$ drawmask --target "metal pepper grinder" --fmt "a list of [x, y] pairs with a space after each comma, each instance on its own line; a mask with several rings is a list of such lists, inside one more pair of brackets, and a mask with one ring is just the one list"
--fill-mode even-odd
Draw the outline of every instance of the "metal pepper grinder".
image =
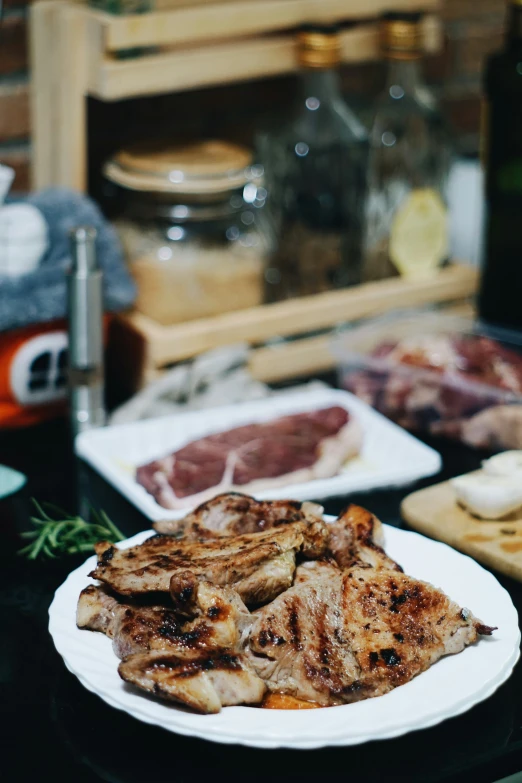
[[104, 401], [103, 324], [103, 274], [97, 260], [96, 251], [96, 229], [90, 226], [82, 226], [74, 229], [70, 235], [71, 257], [72, 263], [67, 275], [68, 303], [70, 412], [73, 434], [104, 425], [106, 420]]

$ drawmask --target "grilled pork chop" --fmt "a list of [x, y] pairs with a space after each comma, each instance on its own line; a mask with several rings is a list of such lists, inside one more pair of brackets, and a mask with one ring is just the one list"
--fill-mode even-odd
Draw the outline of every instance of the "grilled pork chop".
[[[184, 540], [194, 540], [258, 532], [297, 521], [312, 524], [322, 519], [323, 508], [316, 503], [279, 500], [271, 501], [258, 501], [249, 496], [236, 493], [226, 493], [216, 497], [200, 506], [181, 520], [167, 520], [154, 523], [153, 528], [161, 534], [183, 536]], [[364, 508], [351, 504], [328, 529], [329, 537], [328, 550], [340, 567], [349, 567], [357, 564], [402, 571], [401, 567], [387, 556], [382, 546], [384, 539], [382, 525], [376, 517]]]
[[340, 567], [347, 568], [356, 565], [377, 568], [381, 568], [402, 571], [401, 567], [387, 555], [382, 546], [384, 539], [382, 524], [372, 513], [357, 505], [350, 504], [334, 523], [328, 526], [329, 536], [328, 550], [331, 555]]
[[153, 591], [168, 593], [174, 576], [172, 596], [177, 600], [177, 577], [184, 572], [190, 572], [200, 581], [208, 581], [214, 584], [233, 586], [245, 603], [261, 603], [270, 600], [292, 584], [296, 553], [300, 552], [306, 557], [318, 557], [325, 551], [328, 535], [327, 527], [321, 520], [311, 523], [297, 522], [263, 532], [201, 542], [181, 541], [171, 537], [155, 537], [127, 550], [121, 550], [106, 541], [96, 544], [98, 563], [91, 576], [102, 581], [115, 591], [123, 595], [137, 595]]
[[220, 536], [238, 535], [259, 532], [290, 522], [303, 521], [313, 522], [322, 519], [323, 507], [315, 503], [284, 500], [259, 501], [250, 496], [239, 493], [223, 493], [204, 503], [180, 520], [164, 520], [153, 523], [153, 528], [160, 534], [173, 535], [189, 540], [198, 540]]
[[407, 682], [447, 654], [457, 653], [477, 640], [479, 634], [489, 635], [493, 631], [432, 586], [398, 572], [382, 569], [356, 567], [334, 573], [331, 569], [323, 578], [319, 575], [293, 587], [254, 614], [255, 619], [251, 630], [249, 661], [271, 691], [285, 693], [326, 706], [351, 702], [383, 694]]
[[113, 647], [117, 656], [122, 659], [132, 654], [144, 653], [156, 650], [166, 650], [180, 657], [197, 657], [203, 652], [226, 649], [230, 651], [242, 649], [252, 621], [252, 616], [236, 593], [231, 589], [200, 582], [194, 591], [190, 620], [180, 617], [172, 607], [139, 604], [131, 600], [123, 601], [110, 594], [105, 587], [89, 586], [81, 592], [77, 609], [77, 627], [103, 632], [113, 640]]
[[221, 706], [260, 702], [266, 690], [264, 682], [257, 676], [241, 653], [252, 621], [252, 617], [237, 594], [233, 590], [202, 582], [197, 585], [192, 604], [195, 619], [188, 621], [180, 619], [173, 610], [163, 606], [142, 606], [138, 604], [124, 603], [109, 594], [104, 587], [88, 586], [80, 595], [77, 612], [77, 623], [79, 627], [102, 631], [112, 638], [114, 651], [123, 660], [118, 670], [123, 679], [162, 698], [178, 702], [204, 713], [218, 712]]
[[294, 586], [320, 578], [332, 576], [336, 577], [340, 574], [340, 569], [336, 562], [331, 558], [323, 558], [325, 559], [306, 561], [300, 564], [296, 569], [294, 580]]
[[118, 671], [122, 679], [161, 698], [181, 703], [201, 713], [218, 713], [222, 706], [241, 704], [260, 704], [266, 690], [266, 685], [254, 672], [243, 654], [223, 652], [201, 654], [197, 659], [184, 659], [167, 652], [156, 652], [140, 655], [133, 655], [119, 664]]

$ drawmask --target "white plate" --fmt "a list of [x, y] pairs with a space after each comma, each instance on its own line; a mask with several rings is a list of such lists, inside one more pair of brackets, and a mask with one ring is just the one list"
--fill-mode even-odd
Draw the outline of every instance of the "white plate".
[[440, 455], [403, 430], [348, 392], [330, 389], [292, 394], [235, 405], [180, 414], [128, 424], [88, 431], [79, 435], [75, 442], [76, 453], [91, 465], [151, 520], [180, 518], [190, 509], [169, 510], [162, 507], [134, 478], [136, 467], [169, 454], [191, 441], [209, 434], [253, 422], [270, 420], [280, 416], [303, 412], [337, 404], [351, 412], [359, 419], [364, 431], [363, 447], [360, 456], [349, 462], [339, 475], [332, 478], [311, 481], [256, 493], [260, 499], [291, 498], [298, 500], [318, 500], [357, 491], [406, 484], [438, 472], [441, 467]]
[[[492, 637], [486, 637], [457, 655], [444, 658], [412, 681], [383, 696], [349, 705], [306, 711], [281, 711], [229, 706], [216, 715], [197, 715], [151, 698], [123, 683], [117, 672], [118, 662], [109, 639], [102, 634], [78, 629], [75, 623], [76, 606], [80, 591], [91, 582], [86, 575], [95, 565], [95, 556], [73, 572], [57, 591], [50, 609], [50, 633], [69, 670], [89, 689], [109, 704], [143, 721], [177, 733], [224, 743], [236, 743], [265, 748], [286, 747], [306, 749], [332, 745], [353, 745], [372, 740], [394, 737], [435, 724], [464, 712], [491, 695], [510, 675], [519, 655], [520, 636], [517, 614], [509, 595], [492, 575], [471, 559], [442, 544], [412, 533], [385, 526], [388, 553], [402, 564], [406, 572], [440, 587], [463, 607], [469, 607], [484, 623], [499, 626]], [[142, 542], [151, 534], [145, 531], [121, 544], [126, 547]]]

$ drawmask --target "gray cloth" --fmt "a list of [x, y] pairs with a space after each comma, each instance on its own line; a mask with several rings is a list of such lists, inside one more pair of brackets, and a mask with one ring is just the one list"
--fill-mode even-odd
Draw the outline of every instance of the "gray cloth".
[[118, 311], [131, 307], [136, 295], [135, 285], [125, 266], [122, 249], [115, 231], [91, 199], [76, 192], [61, 188], [51, 188], [31, 196], [26, 200], [41, 211], [49, 226], [49, 249], [36, 270], [16, 278], [0, 276], [0, 331], [37, 323], [43, 323], [65, 317], [66, 313], [66, 283], [65, 272], [70, 263], [69, 246], [69, 231], [79, 225], [92, 225], [98, 230], [97, 251], [99, 261], [104, 273], [104, 304], [106, 312]]

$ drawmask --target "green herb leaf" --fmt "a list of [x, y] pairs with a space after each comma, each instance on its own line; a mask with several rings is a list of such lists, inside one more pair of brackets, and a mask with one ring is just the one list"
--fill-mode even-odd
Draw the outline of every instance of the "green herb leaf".
[[40, 504], [33, 499], [33, 503], [39, 515], [29, 518], [36, 529], [22, 533], [22, 537], [26, 539], [32, 539], [28, 545], [19, 550], [18, 554], [25, 556], [30, 560], [43, 559], [55, 559], [59, 556], [93, 551], [94, 545], [100, 540], [107, 540], [113, 543], [126, 538], [103, 511], [97, 513], [93, 511], [94, 522], [90, 523], [77, 516], [73, 516], [51, 504]]

